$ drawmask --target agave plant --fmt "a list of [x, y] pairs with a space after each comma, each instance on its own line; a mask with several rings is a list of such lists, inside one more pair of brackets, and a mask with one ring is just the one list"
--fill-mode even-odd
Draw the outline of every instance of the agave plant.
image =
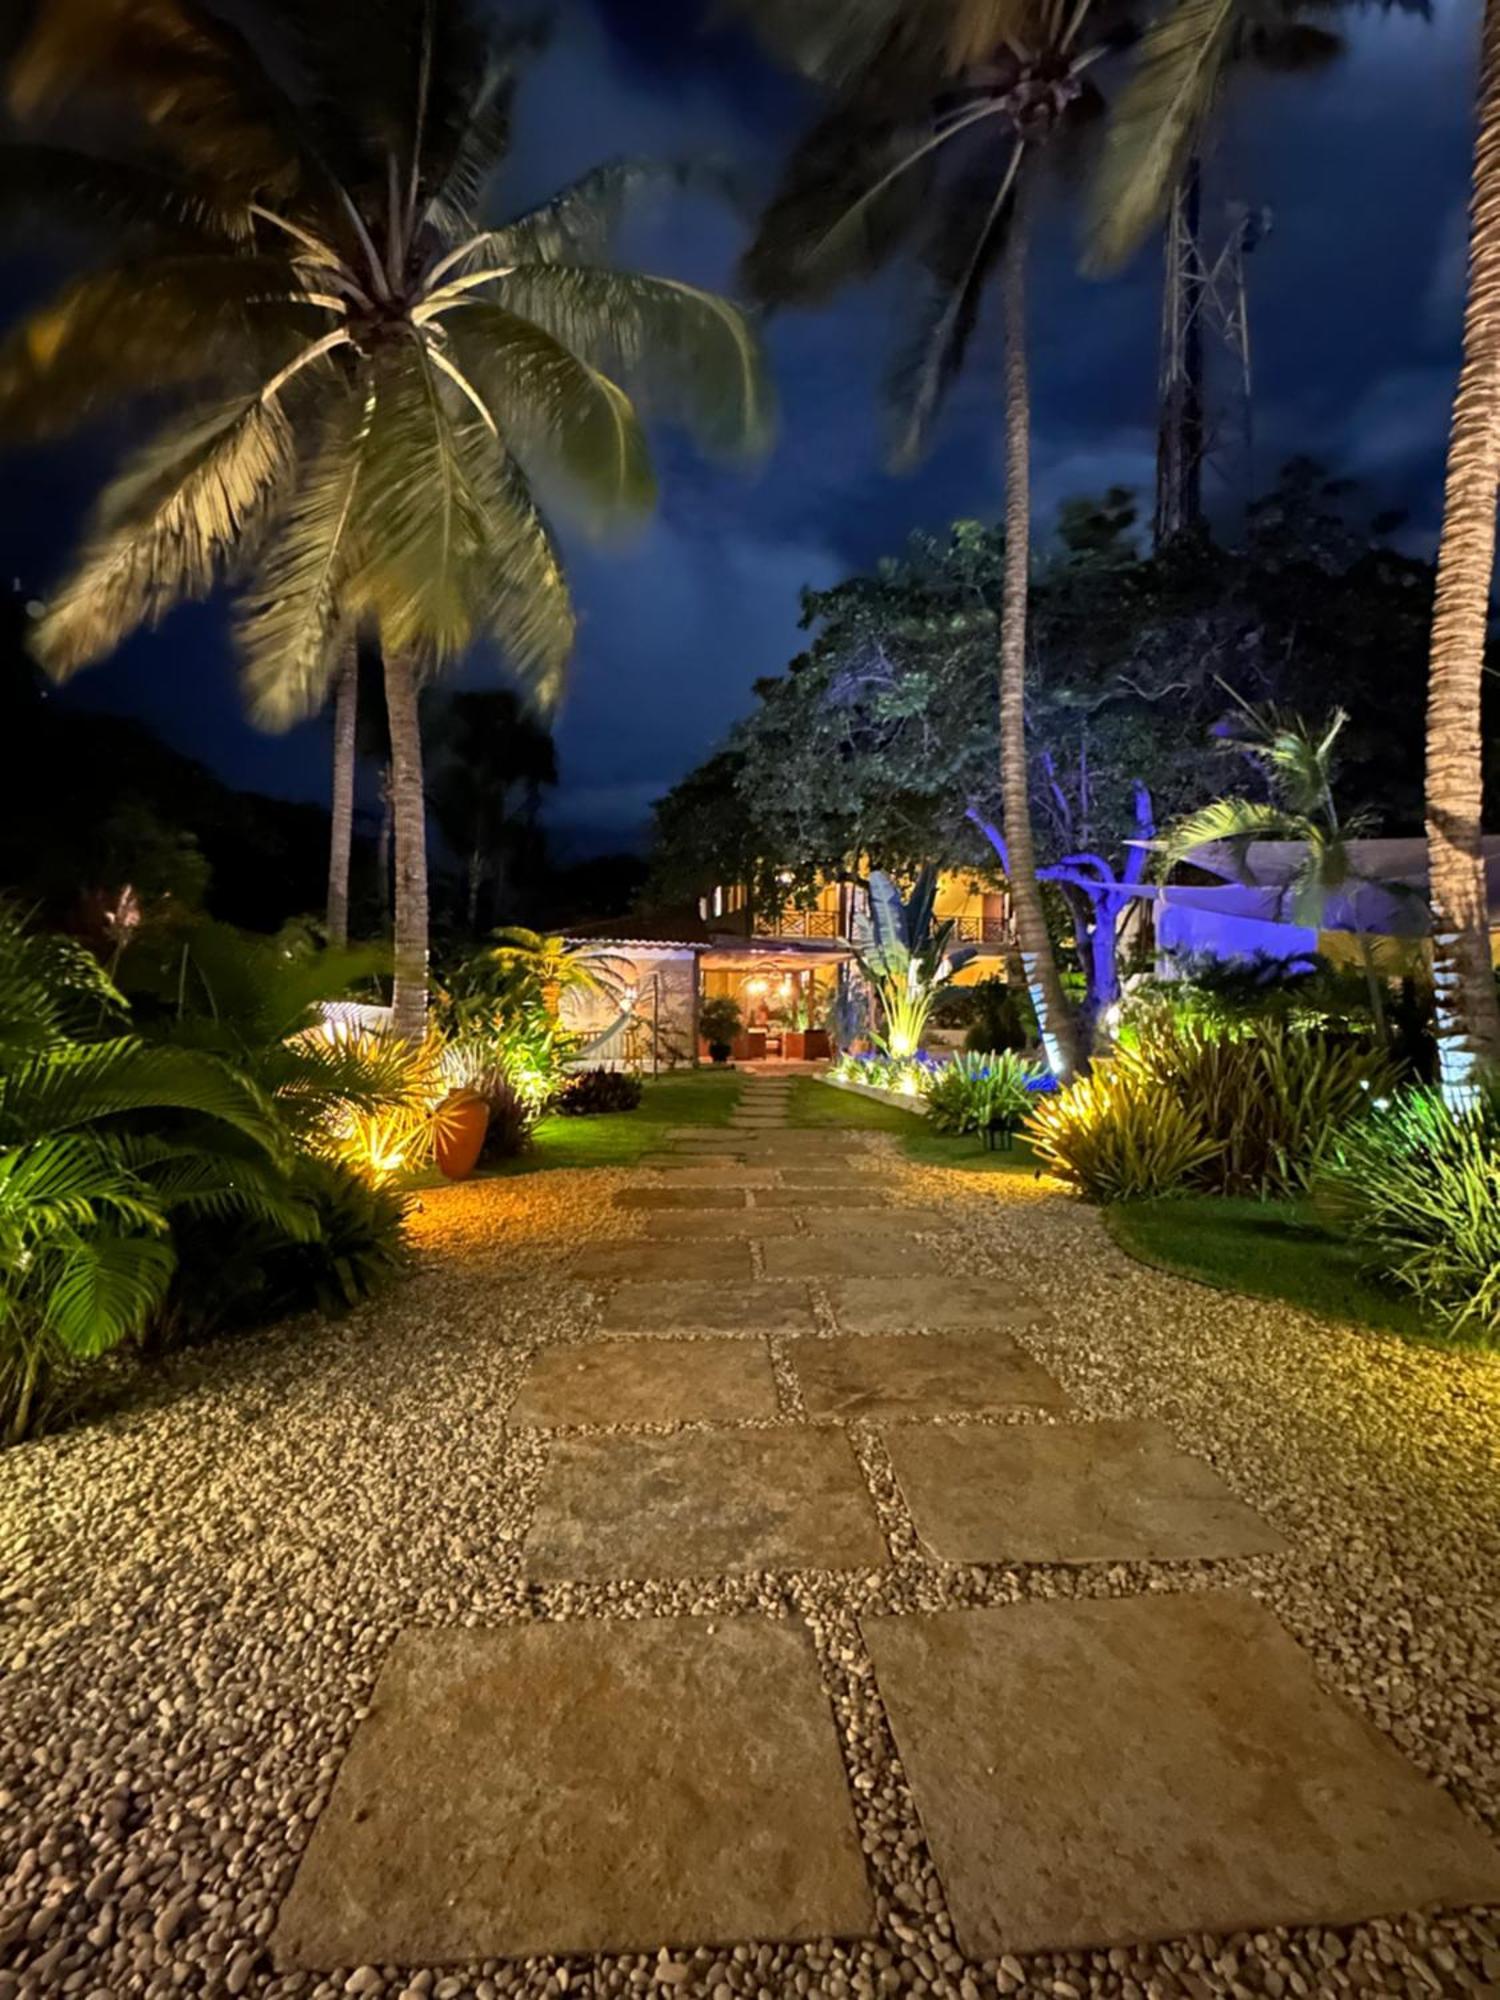
[[876, 998], [882, 1026], [877, 1039], [881, 1048], [893, 1059], [901, 1063], [915, 1056], [939, 989], [976, 954], [974, 946], [955, 943], [957, 921], [934, 919], [938, 870], [924, 867], [905, 899], [894, 879], [879, 870], [872, 873], [868, 887], [873, 940], [859, 956], [859, 964]]
[[550, 475], [597, 513], [636, 514], [651, 506], [654, 479], [636, 401], [642, 396], [690, 422], [711, 442], [742, 446], [763, 435], [768, 413], [754, 339], [733, 306], [688, 284], [611, 269], [604, 260], [614, 218], [643, 170], [626, 162], [601, 168], [538, 209], [490, 228], [484, 198], [507, 144], [522, 33], [501, 34], [466, 0], [395, 0], [369, 9], [263, 1], [222, 15], [203, 0], [42, 0], [9, 73], [10, 110], [37, 139], [5, 149], [0, 186], [47, 214], [104, 224], [106, 252], [22, 324], [0, 353], [0, 427], [13, 436], [52, 436], [94, 416], [166, 400], [173, 413], [104, 491], [82, 553], [35, 630], [38, 656], [59, 679], [107, 654], [132, 630], [238, 573], [237, 637], [250, 704], [261, 721], [281, 727], [321, 708], [340, 663], [339, 628], [364, 617], [383, 642], [397, 848], [396, 1027], [420, 1039], [426, 995], [426, 864], [417, 693], [421, 678], [489, 636], [537, 699], [554, 693], [573, 639], [573, 617], [563, 567], [531, 481]]

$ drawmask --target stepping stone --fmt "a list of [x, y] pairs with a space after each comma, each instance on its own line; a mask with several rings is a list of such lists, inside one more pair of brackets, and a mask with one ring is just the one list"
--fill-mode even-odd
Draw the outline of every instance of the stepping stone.
[[779, 1153], [812, 1160], [832, 1155], [841, 1157], [854, 1153], [868, 1158], [868, 1150], [860, 1147], [852, 1134], [836, 1131], [800, 1130], [793, 1128], [781, 1128], [757, 1136], [745, 1143], [756, 1150]]
[[438, 1966], [563, 1953], [656, 1952], [659, 1946], [864, 1935], [875, 1919], [834, 1723], [806, 1628], [791, 1620], [723, 1617], [528, 1622], [490, 1631], [406, 1631], [395, 1641], [281, 1912], [271, 1944], [278, 1969], [326, 1970], [362, 1965]]
[[846, 1277], [940, 1273], [946, 1266], [938, 1249], [920, 1242], [882, 1234], [848, 1241], [840, 1237], [800, 1236], [767, 1244], [765, 1259], [766, 1276], [773, 1278], [833, 1279]]
[[815, 1417], [852, 1418], [976, 1414], [1023, 1405], [1062, 1408], [1066, 1400], [1058, 1384], [1004, 1333], [985, 1332], [885, 1338], [798, 1339], [789, 1348], [808, 1410]]
[[857, 1158], [822, 1164], [784, 1163], [780, 1169], [781, 1183], [786, 1186], [811, 1187], [833, 1184], [847, 1187], [856, 1185], [873, 1187], [879, 1193], [887, 1184], [880, 1178], [881, 1170]]
[[1052, 1426], [908, 1428], [886, 1434], [887, 1449], [920, 1538], [940, 1560], [956, 1564], [1014, 1562], [1064, 1563], [1201, 1560], [1281, 1551], [1285, 1539], [1229, 1491], [1210, 1464], [1180, 1451], [1166, 1431], [1154, 1425], [1124, 1422], [1079, 1423]]
[[699, 1240], [706, 1237], [769, 1238], [791, 1235], [797, 1231], [799, 1219], [788, 1211], [742, 1210], [699, 1212], [681, 1210], [648, 1214], [643, 1225], [647, 1239]]
[[695, 1422], [727, 1422], [774, 1418], [778, 1406], [769, 1350], [761, 1343], [715, 1340], [666, 1342], [625, 1339], [550, 1346], [538, 1352], [508, 1419], [511, 1424], [547, 1427]]
[[638, 1187], [620, 1191], [615, 1198], [616, 1207], [659, 1210], [682, 1207], [698, 1210], [743, 1208], [748, 1203], [744, 1188], [730, 1187], [706, 1188], [666, 1187]]
[[1310, 1660], [1268, 1610], [1243, 1594], [1189, 1592], [863, 1620], [886, 1710], [966, 1956], [1130, 1946], [1146, 1940], [1297, 1925], [1341, 1926], [1430, 1904], [1492, 1903], [1500, 1897], [1500, 1856], [1443, 1792], [1424, 1778], [1368, 1721], [1319, 1687]]
[[1013, 1291], [1003, 1279], [854, 1279], [840, 1281], [828, 1289], [840, 1329], [848, 1333], [873, 1334], [932, 1329], [1034, 1324], [1043, 1316], [1042, 1309]]
[[729, 1283], [707, 1281], [701, 1282], [623, 1283], [614, 1290], [604, 1306], [603, 1327], [606, 1332], [648, 1335], [675, 1334], [717, 1334], [740, 1335], [801, 1334], [813, 1332], [814, 1322], [806, 1284], [787, 1283]]
[[756, 1195], [756, 1206], [775, 1207], [838, 1209], [852, 1204], [867, 1208], [883, 1205], [889, 1198], [882, 1185], [874, 1180], [856, 1181], [846, 1177], [838, 1184], [825, 1184], [814, 1187], [792, 1187], [785, 1184], [764, 1190]]
[[778, 1184], [776, 1170], [768, 1167], [755, 1168], [736, 1162], [706, 1162], [699, 1164], [684, 1164], [670, 1160], [659, 1169], [663, 1175], [663, 1184], [675, 1187], [733, 1187], [742, 1189], [765, 1188]]
[[900, 1232], [939, 1232], [954, 1228], [957, 1218], [950, 1210], [890, 1204], [885, 1206], [852, 1207], [839, 1211], [813, 1209], [805, 1212], [805, 1228], [815, 1236], [840, 1236], [851, 1233], [891, 1235]]
[[575, 1257], [569, 1275], [577, 1279], [611, 1281], [653, 1279], [680, 1280], [749, 1280], [753, 1274], [749, 1248], [746, 1240], [712, 1238], [702, 1242], [634, 1240], [600, 1245], [582, 1251]]
[[527, 1575], [542, 1581], [674, 1578], [777, 1569], [871, 1569], [886, 1565], [887, 1550], [870, 1497], [845, 1433], [835, 1429], [801, 1426], [758, 1430], [563, 1438], [551, 1447], [525, 1561]]
[[737, 1153], [720, 1150], [682, 1150], [644, 1155], [634, 1164], [643, 1171], [667, 1171], [678, 1174], [699, 1170], [746, 1173], [767, 1172], [775, 1169], [748, 1167]]

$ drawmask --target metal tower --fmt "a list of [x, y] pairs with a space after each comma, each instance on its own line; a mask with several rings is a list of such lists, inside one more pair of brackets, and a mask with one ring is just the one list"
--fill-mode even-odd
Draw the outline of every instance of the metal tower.
[[[1158, 545], [1203, 521], [1203, 466], [1212, 462], [1225, 478], [1248, 491], [1250, 478], [1252, 383], [1246, 261], [1270, 228], [1269, 211], [1229, 203], [1226, 234], [1212, 254], [1203, 242], [1201, 166], [1194, 160], [1174, 196], [1166, 227], [1159, 380], [1159, 412], [1155, 536]], [[1229, 357], [1228, 383], [1216, 406], [1210, 409], [1207, 393], [1207, 351], [1210, 343]]]

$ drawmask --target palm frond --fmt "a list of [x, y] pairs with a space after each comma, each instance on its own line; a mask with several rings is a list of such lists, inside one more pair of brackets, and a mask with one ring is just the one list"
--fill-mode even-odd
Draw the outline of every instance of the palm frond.
[[235, 635], [242, 677], [253, 718], [265, 728], [286, 728], [322, 708], [336, 664], [336, 639], [351, 579], [358, 565], [358, 523], [369, 473], [373, 409], [352, 387], [332, 401], [316, 445], [302, 467], [291, 501], [281, 512], [250, 584], [237, 609]]
[[771, 394], [758, 338], [744, 315], [725, 299], [677, 281], [581, 265], [537, 264], [511, 271], [497, 284], [499, 302], [542, 328], [592, 368], [621, 384], [648, 413], [655, 409], [686, 422], [706, 444], [729, 451], [757, 451], [768, 441], [774, 419]]
[[17, 143], [0, 148], [0, 213], [23, 222], [33, 217], [47, 228], [60, 224], [108, 235], [117, 251], [122, 232], [169, 240], [190, 237], [218, 243], [248, 241], [254, 230], [249, 203], [208, 180], [133, 159], [101, 156], [57, 144]]
[[892, 400], [903, 416], [891, 453], [897, 466], [912, 466], [925, 450], [940, 406], [961, 371], [979, 315], [985, 285], [1002, 257], [1024, 149], [1018, 142], [998, 179], [993, 170], [955, 190], [935, 232], [926, 260], [933, 283], [920, 331], [899, 366], [892, 383]]
[[79, 1030], [96, 1030], [101, 1022], [124, 1011], [124, 999], [92, 953], [80, 943], [57, 933], [35, 928], [15, 901], [0, 896], [0, 1067], [20, 1057], [53, 1049]]
[[291, 430], [279, 406], [253, 397], [171, 429], [147, 448], [105, 492], [78, 563], [34, 629], [32, 647], [50, 675], [59, 680], [108, 655], [136, 626], [156, 623], [180, 601], [204, 598], [218, 581], [227, 562], [260, 527], [291, 475], [294, 455]]
[[16, 328], [0, 347], [0, 436], [12, 441], [54, 437], [135, 398], [213, 381], [223, 391], [243, 386], [247, 393], [330, 322], [327, 310], [311, 303], [300, 268], [291, 257], [239, 254], [161, 256], [113, 265], [77, 278]]
[[[119, 1149], [86, 1133], [49, 1134], [32, 1144], [0, 1149], [0, 1235], [25, 1253], [65, 1232], [90, 1230], [102, 1220], [131, 1229], [158, 1230], [163, 1226], [160, 1209], [136, 1177]], [[12, 1266], [26, 1262], [23, 1255], [12, 1258]]]
[[1085, 250], [1085, 267], [1101, 273], [1124, 263], [1164, 213], [1211, 110], [1234, 39], [1242, 0], [1168, 0], [1137, 47], [1133, 71], [1114, 107], [1091, 203]]
[[49, 1335], [69, 1356], [79, 1359], [97, 1358], [142, 1329], [165, 1298], [177, 1262], [171, 1243], [156, 1236], [101, 1234], [73, 1241], [59, 1257], [41, 1309]]
[[657, 493], [646, 438], [629, 397], [617, 384], [576, 356], [540, 326], [488, 301], [471, 300], [446, 320], [444, 328], [455, 361], [478, 388], [508, 446], [529, 461], [532, 451], [557, 465], [581, 497], [603, 515], [639, 515], [650, 511]]
[[379, 614], [383, 644], [390, 650], [449, 660], [467, 647], [474, 630], [474, 580], [487, 546], [484, 523], [460, 447], [465, 432], [484, 428], [465, 403], [463, 415], [451, 408], [452, 393], [421, 339], [406, 339], [382, 354], [373, 375], [364, 451], [366, 464], [356, 499], [355, 528], [363, 560], [350, 588], [356, 601]]
[[124, 1135], [115, 1144], [120, 1161], [149, 1193], [155, 1210], [169, 1218], [206, 1217], [218, 1220], [246, 1219], [271, 1226], [294, 1241], [313, 1241], [319, 1233], [316, 1213], [284, 1171], [262, 1159], [236, 1157], [229, 1153], [204, 1149], [200, 1140], [188, 1146], [152, 1136]]
[[556, 702], [574, 642], [576, 623], [566, 576], [550, 531], [520, 467], [482, 430], [470, 426], [462, 441], [472, 490], [479, 504], [484, 530], [484, 558], [479, 567], [477, 626], [500, 644], [511, 667], [538, 708], [546, 713]]
[[40, 0], [31, 27], [14, 56], [8, 79], [11, 110], [25, 122], [78, 100], [125, 109], [141, 120], [158, 142], [182, 163], [244, 191], [285, 192], [296, 186], [306, 163], [302, 123], [291, 100], [271, 76], [246, 34], [195, 0]]
[[284, 1149], [284, 1137], [272, 1104], [253, 1083], [213, 1057], [196, 1051], [125, 1038], [79, 1046], [23, 1061], [0, 1074], [0, 1144], [21, 1144], [139, 1109], [173, 1109], [221, 1120], [274, 1155]]
[[534, 209], [499, 228], [473, 238], [454, 268], [462, 270], [536, 264], [593, 264], [605, 259], [631, 200], [647, 189], [663, 188], [724, 194], [729, 187], [724, 173], [698, 162], [673, 162], [623, 156], [594, 167]]
[[1236, 797], [1226, 797], [1211, 802], [1175, 824], [1161, 846], [1164, 865], [1169, 866], [1190, 857], [1194, 850], [1208, 845], [1222, 845], [1233, 854], [1243, 879], [1249, 879], [1244, 872], [1248, 847], [1257, 840], [1301, 840], [1307, 838], [1307, 823], [1278, 805]]

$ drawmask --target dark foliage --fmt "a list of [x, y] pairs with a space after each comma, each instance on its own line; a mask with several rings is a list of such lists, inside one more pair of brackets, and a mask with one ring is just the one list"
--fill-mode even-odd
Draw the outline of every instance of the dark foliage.
[[553, 1109], [564, 1116], [588, 1116], [633, 1111], [641, 1105], [643, 1093], [641, 1079], [628, 1072], [595, 1068], [571, 1079], [555, 1101]]

